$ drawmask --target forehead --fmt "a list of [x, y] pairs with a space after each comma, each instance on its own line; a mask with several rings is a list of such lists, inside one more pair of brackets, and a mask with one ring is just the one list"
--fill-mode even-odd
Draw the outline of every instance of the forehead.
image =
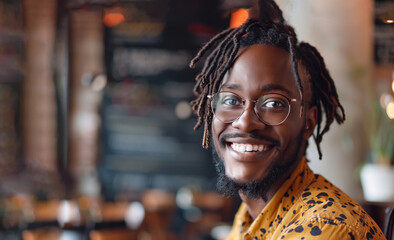
[[288, 52], [281, 48], [269, 45], [256, 44], [251, 46], [240, 49], [238, 56], [233, 65], [226, 75], [222, 83], [222, 88], [228, 88], [232, 89], [237, 88], [242, 91], [246, 90], [257, 91], [266, 91], [278, 89], [296, 97], [298, 93], [298, 89], [294, 77], [290, 55]]

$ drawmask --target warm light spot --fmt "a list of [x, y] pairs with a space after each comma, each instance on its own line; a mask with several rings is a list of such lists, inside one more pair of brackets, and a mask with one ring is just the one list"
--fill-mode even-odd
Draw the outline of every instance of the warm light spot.
[[104, 24], [108, 27], [113, 27], [125, 21], [125, 17], [120, 13], [110, 13], [105, 15], [103, 20]]
[[394, 102], [394, 100], [393, 96], [392, 96], [389, 94], [382, 94], [380, 97], [380, 104], [382, 108], [386, 108], [387, 107], [389, 103]]
[[239, 9], [231, 14], [230, 24], [230, 28], [235, 28], [240, 26], [248, 20], [249, 15], [248, 11], [242, 8]]
[[108, 8], [104, 8], [103, 11], [103, 23], [108, 27], [113, 27], [125, 21], [124, 11], [121, 7], [117, 6], [116, 7]]
[[394, 93], [394, 79], [392, 82], [392, 90]]
[[390, 102], [387, 106], [386, 108], [386, 112], [388, 116], [390, 119], [394, 119], [394, 102]]
[[96, 76], [95, 76], [92, 81], [90, 87], [91, 85], [92, 90], [96, 91], [100, 91], [104, 89], [107, 83], [107, 76], [104, 74], [100, 74]]
[[389, 24], [394, 23], [394, 20], [392, 19], [387, 19], [386, 22], [387, 23]]
[[189, 118], [192, 114], [192, 110], [190, 105], [189, 103], [185, 101], [181, 101], [176, 105], [175, 112], [176, 116], [180, 119], [185, 119]]

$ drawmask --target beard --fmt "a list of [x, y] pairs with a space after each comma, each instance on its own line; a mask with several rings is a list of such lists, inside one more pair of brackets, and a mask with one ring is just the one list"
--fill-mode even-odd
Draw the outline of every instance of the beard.
[[275, 183], [292, 169], [296, 163], [298, 163], [297, 159], [299, 155], [300, 151], [302, 151], [301, 147], [302, 143], [302, 136], [303, 132], [301, 131], [297, 137], [296, 136], [295, 142], [297, 145], [291, 157], [285, 164], [281, 165], [279, 163], [279, 158], [276, 162], [271, 168], [268, 173], [263, 179], [259, 179], [251, 181], [244, 183], [238, 183], [234, 180], [226, 176], [225, 169], [224, 161], [219, 156], [214, 145], [212, 145], [213, 162], [215, 167], [218, 174], [217, 183], [216, 185], [217, 191], [227, 197], [238, 196], [239, 193], [241, 193], [248, 199], [255, 199], [262, 198], [266, 203], [268, 200], [268, 192]]

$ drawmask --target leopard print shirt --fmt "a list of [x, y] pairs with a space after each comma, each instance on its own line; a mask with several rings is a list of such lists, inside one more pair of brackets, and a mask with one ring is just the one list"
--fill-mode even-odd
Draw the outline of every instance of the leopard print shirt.
[[304, 157], [295, 170], [291, 175], [284, 183], [257, 218], [253, 220], [248, 213], [244, 204], [241, 205], [236, 215], [231, 233], [227, 240], [254, 240], [273, 239], [277, 240], [286, 239], [298, 240], [319, 239], [339, 239], [344, 240], [365, 239], [367, 240], [386, 239], [378, 226], [360, 205], [323, 177], [314, 173], [307, 165]]

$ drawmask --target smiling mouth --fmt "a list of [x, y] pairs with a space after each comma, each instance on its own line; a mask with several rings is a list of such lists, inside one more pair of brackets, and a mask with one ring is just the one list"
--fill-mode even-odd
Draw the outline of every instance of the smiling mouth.
[[267, 145], [261, 145], [249, 144], [237, 143], [233, 143], [230, 145], [232, 149], [236, 152], [242, 153], [253, 152], [264, 152], [270, 149], [271, 148]]

